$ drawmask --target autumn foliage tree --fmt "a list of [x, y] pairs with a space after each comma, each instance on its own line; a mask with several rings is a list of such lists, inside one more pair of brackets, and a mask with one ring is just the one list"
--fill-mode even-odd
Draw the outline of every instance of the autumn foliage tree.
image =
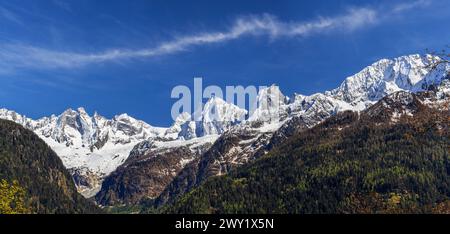
[[0, 182], [0, 214], [20, 214], [29, 213], [28, 209], [25, 202], [25, 191], [19, 184], [15, 179], [12, 183], [7, 183], [9, 182], [3, 179]]

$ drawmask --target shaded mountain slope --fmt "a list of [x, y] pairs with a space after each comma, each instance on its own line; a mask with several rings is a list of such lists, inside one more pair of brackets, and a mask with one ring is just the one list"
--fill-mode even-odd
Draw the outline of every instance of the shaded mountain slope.
[[85, 213], [100, 212], [100, 210], [92, 203], [83, 198], [77, 191], [74, 183], [70, 174], [64, 167], [61, 160], [50, 148], [45, 142], [34, 133], [13, 122], [4, 120], [0, 120], [0, 178], [8, 181], [12, 181], [16, 180], [20, 186], [24, 188], [25, 192], [26, 204], [30, 212], [35, 213]]
[[210, 141], [198, 142], [195, 141], [191, 144], [165, 148], [160, 148], [156, 147], [149, 142], [144, 142], [140, 144], [136, 145], [127, 161], [111, 174], [103, 181], [102, 188], [99, 193], [95, 196], [96, 200], [100, 205], [107, 206], [122, 204], [134, 204], [143, 199], [151, 199], [157, 197], [181, 170], [186, 164], [198, 158], [201, 153], [208, 149], [211, 145]]

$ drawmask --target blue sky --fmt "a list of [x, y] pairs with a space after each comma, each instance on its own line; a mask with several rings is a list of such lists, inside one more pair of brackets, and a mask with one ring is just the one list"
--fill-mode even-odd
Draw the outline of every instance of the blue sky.
[[193, 86], [193, 77], [203, 76], [204, 85], [263, 85], [278, 84], [286, 96], [296, 93], [309, 94], [335, 88], [346, 77], [381, 58], [388, 58], [415, 53], [424, 53], [426, 49], [441, 49], [450, 43], [450, 3], [445, 0], [377, 1], [270, 1], [266, 0], [226, 1], [174, 1], [58, 0], [0, 0], [0, 107], [11, 109], [34, 118], [60, 113], [67, 108], [85, 107], [90, 114], [96, 111], [108, 117], [124, 112], [157, 126], [167, 126], [171, 124], [170, 108], [176, 100], [170, 98], [171, 89], [177, 85]]

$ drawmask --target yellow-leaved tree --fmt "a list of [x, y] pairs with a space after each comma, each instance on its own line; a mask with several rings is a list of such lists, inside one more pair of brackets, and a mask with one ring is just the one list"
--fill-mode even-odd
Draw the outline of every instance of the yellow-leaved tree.
[[26, 207], [25, 200], [25, 191], [19, 184], [15, 179], [12, 183], [7, 183], [9, 182], [3, 179], [0, 182], [0, 214], [19, 214], [30, 213], [28, 208]]

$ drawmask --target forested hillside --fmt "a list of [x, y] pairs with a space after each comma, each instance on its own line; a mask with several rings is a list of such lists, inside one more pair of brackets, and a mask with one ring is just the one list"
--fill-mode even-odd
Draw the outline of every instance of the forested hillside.
[[0, 193], [1, 209], [2, 213], [85, 213], [100, 212], [101, 210], [78, 194], [71, 176], [64, 167], [59, 157], [36, 135], [32, 131], [28, 130], [17, 124], [6, 120], [0, 120], [0, 174], [1, 184]]

